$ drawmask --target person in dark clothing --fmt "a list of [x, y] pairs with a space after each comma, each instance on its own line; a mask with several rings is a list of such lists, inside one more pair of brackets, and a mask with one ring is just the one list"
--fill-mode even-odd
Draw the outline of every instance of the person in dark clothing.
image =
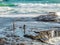
[[24, 33], [24, 35], [26, 31], [25, 28], [26, 30], [26, 25], [25, 24], [23, 25]]

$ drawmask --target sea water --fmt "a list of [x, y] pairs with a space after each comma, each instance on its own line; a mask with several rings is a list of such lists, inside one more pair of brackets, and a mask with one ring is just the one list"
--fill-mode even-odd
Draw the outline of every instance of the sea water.
[[[34, 16], [40, 14], [38, 15], [43, 14], [47, 14], [49, 12], [59, 12], [58, 15], [60, 14], [60, 0], [0, 0], [0, 15], [14, 15], [12, 16], [17, 15], [21, 15], [26, 14], [24, 15], [29, 15], [29, 14]], [[25, 24], [27, 27], [27, 29], [35, 28], [39, 28], [45, 30], [46, 29], [50, 29], [52, 27], [58, 26], [57, 27], [59, 26], [60, 28], [60, 23], [50, 22], [44, 22], [38, 21], [40, 22], [36, 21], [25, 21], [27, 22], [23, 21], [20, 21], [15, 23], [17, 24], [15, 25], [19, 26], [23, 26]], [[10, 26], [11, 24], [12, 26], [12, 23], [13, 19], [9, 18], [4, 19], [6, 18], [0, 18], [0, 30], [4, 30], [3, 29]], [[56, 45], [60, 44], [58, 43], [60, 42], [56, 42], [57, 44]]]
[[[38, 21], [40, 22], [36, 21], [17, 21], [15, 22], [15, 26], [16, 30], [15, 28], [15, 34], [21, 37], [23, 37], [24, 33], [23, 34], [23, 25], [26, 25], [26, 34], [31, 34], [35, 36], [36, 34], [34, 32], [30, 32], [35, 30], [37, 30], [35, 31], [48, 30], [53, 29], [53, 27], [60, 27], [60, 23], [55, 23], [57, 22], [53, 23], [55, 22], [44, 22]], [[0, 33], [1, 37], [5, 37], [3, 36], [7, 34], [4, 34], [4, 30], [5, 31], [7, 32], [6, 30], [10, 30], [8, 29], [12, 28], [13, 24], [13, 19], [9, 18], [0, 18], [1, 19], [0, 26]], [[59, 45], [60, 43], [59, 44], [60, 40], [60, 37], [56, 37], [58, 38], [53, 38], [47, 43], [50, 43], [56, 45], [56, 44]], [[8, 33], [12, 33], [9, 31], [8, 32]], [[18, 28], [21, 27], [22, 27], [22, 28]], [[38, 44], [37, 41], [36, 43]], [[45, 45], [44, 43], [43, 45]], [[27, 38], [27, 40], [28, 40], [28, 39]], [[52, 41], [51, 42], [51, 40], [52, 40]], [[27, 41], [27, 43], [28, 43], [28, 42]], [[34, 42], [34, 44], [35, 44], [35, 43]], [[42, 43], [41, 42], [41, 44], [42, 44]]]

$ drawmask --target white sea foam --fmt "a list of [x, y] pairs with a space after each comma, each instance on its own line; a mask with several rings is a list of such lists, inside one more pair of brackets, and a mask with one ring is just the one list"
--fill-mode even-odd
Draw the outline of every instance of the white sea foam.
[[5, 7], [0, 7], [0, 14], [20, 14], [25, 13], [23, 14], [29, 13], [42, 14], [40, 13], [52, 12], [50, 11], [54, 12], [58, 12], [59, 11], [60, 13], [60, 4], [46, 4], [48, 3], [44, 4], [41, 4], [37, 3], [39, 4], [35, 3], [35, 4], [30, 3], [26, 3], [22, 4], [23, 3], [17, 3], [19, 4], [13, 3], [18, 6], [12, 7], [7, 7], [9, 6]]
[[[1, 16], [0, 17], [3, 17], [5, 14], [5, 17], [9, 17], [7, 15], [11, 15], [10, 17], [14, 17], [12, 15], [16, 15], [20, 15], [20, 18], [23, 14], [26, 15], [26, 13], [29, 17], [29, 14], [34, 16], [42, 14], [46, 14], [48, 12], [58, 12], [56, 13], [59, 17], [60, 15], [60, 4], [50, 4], [44, 3], [46, 4], [36, 3], [15, 3], [13, 4], [18, 6], [8, 7], [10, 6], [5, 7], [7, 6], [3, 6], [1, 7], [0, 5], [0, 15], [3, 15]], [[14, 16], [16, 17], [18, 16]], [[32, 17], [32, 16], [31, 15], [31, 17]]]
[[48, 43], [56, 45], [60, 45], [59, 41], [60, 43], [60, 37], [54, 37], [50, 39], [49, 39]]
[[0, 15], [0, 17], [36, 17], [40, 15], [38, 14], [17, 14], [19, 15], [15, 14], [17, 15]]

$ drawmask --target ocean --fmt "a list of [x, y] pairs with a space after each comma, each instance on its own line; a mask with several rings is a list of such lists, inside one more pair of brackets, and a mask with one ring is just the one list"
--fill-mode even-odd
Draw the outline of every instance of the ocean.
[[46, 14], [48, 12], [52, 12], [50, 11], [55, 12], [60, 12], [60, 2], [59, 4], [60, 1], [58, 0], [59, 1], [53, 0], [4, 0], [0, 1], [0, 14], [15, 14], [13, 15], [18, 14]]
[[60, 3], [60, 0], [0, 0], [0, 1], [5, 2], [15, 2], [26, 3]]
[[[20, 17], [19, 18], [21, 18], [21, 16], [24, 17], [23, 19], [26, 18], [25, 16], [29, 17], [28, 19], [28, 21], [24, 21], [24, 20], [21, 21], [17, 21], [15, 23], [16, 24], [16, 27], [17, 29], [16, 30], [17, 32], [16, 33], [19, 33], [17, 35], [21, 36], [22, 38], [23, 36], [21, 36], [21, 33], [23, 35], [22, 33], [21, 30], [23, 30], [23, 29], [20, 29], [18, 28], [20, 26], [22, 27], [24, 24], [26, 25], [26, 28], [27, 30], [31, 30], [32, 28], [36, 28], [37, 29], [38, 28], [38, 29], [43, 29], [43, 30], [50, 29], [54, 27], [60, 27], [60, 23], [57, 22], [42, 22], [42, 21], [36, 21], [36, 20], [32, 21], [33, 19], [30, 19], [30, 15], [31, 17], [36, 17], [37, 15], [47, 14], [48, 12], [56, 12], [58, 16], [60, 16], [60, 0], [0, 0], [0, 30], [2, 30], [2, 32], [0, 31], [0, 35], [2, 35], [4, 36], [7, 35], [9, 33], [9, 31], [7, 31], [7, 34], [4, 34], [4, 31], [7, 30], [7, 27], [9, 29], [9, 27], [12, 27], [13, 23], [14, 20], [19, 19], [15, 17], [18, 17], [17, 15], [19, 15]], [[57, 44], [57, 45], [59, 45], [57, 41], [55, 45]], [[30, 21], [29, 21], [30, 20]], [[20, 31], [20, 32], [19, 32]], [[2, 32], [3, 32], [3, 33]], [[1, 33], [2, 33], [2, 34]], [[28, 33], [29, 34], [29, 33]], [[32, 34], [32, 33], [31, 33]], [[1, 37], [1, 36], [0, 36]], [[11, 39], [11, 38], [10, 38]], [[60, 42], [60, 41], [59, 42]], [[55, 43], [55, 42], [54, 42]]]

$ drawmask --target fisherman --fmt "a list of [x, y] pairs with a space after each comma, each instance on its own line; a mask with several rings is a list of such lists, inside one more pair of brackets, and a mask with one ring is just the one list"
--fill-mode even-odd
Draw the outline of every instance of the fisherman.
[[26, 30], [25, 32], [26, 26], [25, 24], [23, 25], [24, 33], [25, 35]]
[[13, 22], [13, 30], [14, 32], [16, 28], [15, 27], [15, 22]]

